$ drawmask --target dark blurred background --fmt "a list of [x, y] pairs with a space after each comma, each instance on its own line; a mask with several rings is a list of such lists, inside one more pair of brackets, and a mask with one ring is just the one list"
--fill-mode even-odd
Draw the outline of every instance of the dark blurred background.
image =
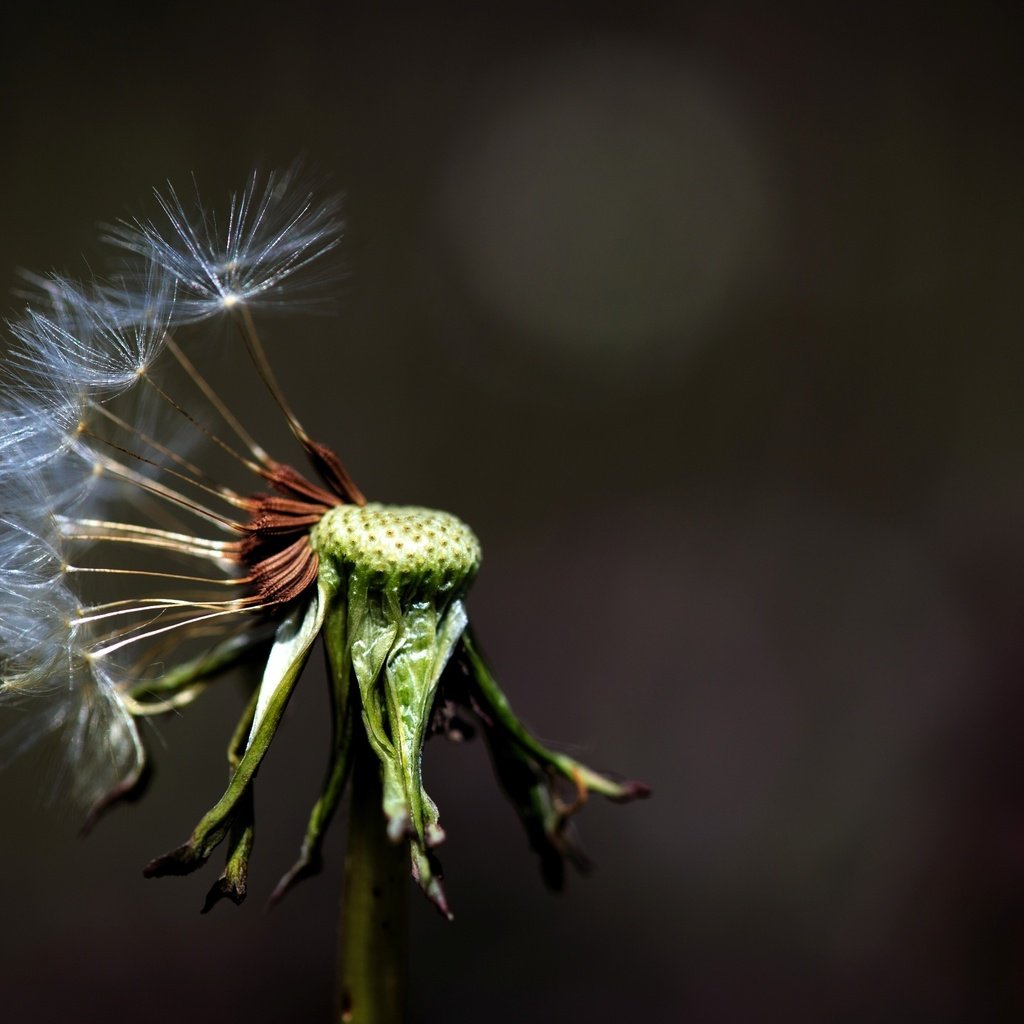
[[[16, 308], [17, 269], [102, 267], [98, 222], [153, 209], [148, 189], [169, 179], [218, 206], [254, 167], [286, 167], [299, 155], [346, 197], [345, 270], [333, 315], [271, 321], [266, 337], [282, 379], [312, 434], [335, 445], [372, 498], [448, 507], [477, 528], [486, 557], [469, 609], [507, 690], [541, 735], [597, 765], [651, 781], [654, 800], [620, 809], [595, 799], [579, 821], [597, 872], [550, 896], [479, 747], [429, 744], [425, 776], [450, 836], [443, 853], [454, 924], [414, 899], [411, 1021], [991, 1021], [1024, 1019], [1024, 346], [1020, 345], [1024, 156], [1020, 18], [1014, 4], [856, 5], [629, 3], [603, 14], [597, 7], [298, 4], [145, 4], [115, 15], [98, 6], [22, 5], [0, 40], [0, 282]], [[326, 704], [314, 673], [305, 679], [258, 784], [258, 828], [248, 904], [197, 915], [218, 863], [187, 879], [142, 880], [141, 865], [183, 839], [223, 786], [223, 749], [243, 697], [231, 681], [149, 736], [158, 771], [146, 801], [113, 814], [84, 842], [71, 811], [43, 806], [45, 748], [0, 776], [0, 991], [5, 1022], [329, 1020], [343, 828], [333, 830], [327, 871], [267, 915], [261, 903], [295, 854], [327, 748]], [[232, 404], [266, 417], [263, 396], [243, 393]]]

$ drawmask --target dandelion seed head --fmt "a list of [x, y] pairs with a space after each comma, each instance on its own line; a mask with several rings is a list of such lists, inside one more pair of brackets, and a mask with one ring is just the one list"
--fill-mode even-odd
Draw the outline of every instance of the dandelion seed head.
[[60, 676], [58, 669], [75, 639], [72, 621], [79, 607], [78, 597], [67, 584], [64, 561], [52, 523], [44, 520], [42, 529], [12, 515], [0, 516], [0, 697], [9, 692], [45, 691], [54, 687]]
[[[271, 176], [262, 191], [257, 178], [232, 202], [226, 235], [219, 241], [212, 215], [189, 222], [173, 190], [159, 201], [177, 233], [165, 242], [144, 230], [131, 236], [141, 245], [142, 264], [108, 281], [76, 282], [62, 275], [29, 276], [34, 291], [22, 315], [8, 326], [15, 342], [0, 372], [0, 409], [5, 427], [0, 440], [0, 704], [31, 709], [37, 722], [35, 733], [26, 725], [0, 735], [5, 755], [48, 732], [61, 731], [67, 756], [66, 786], [88, 805], [138, 776], [142, 762], [141, 745], [129, 707], [131, 691], [172, 653], [179, 659], [208, 650], [240, 616], [257, 625], [260, 608], [299, 595], [315, 578], [315, 558], [299, 539], [263, 572], [267, 592], [245, 591], [238, 537], [248, 514], [248, 502], [191, 461], [186, 453], [198, 441], [216, 440], [209, 426], [165, 390], [161, 359], [173, 330], [206, 315], [213, 300], [227, 308], [268, 292], [337, 243], [331, 213], [280, 192], [287, 179]], [[178, 368], [210, 411], [236, 423], [175, 347]], [[234, 455], [249, 472], [270, 473], [271, 460], [242, 433], [249, 455]], [[275, 552], [271, 537], [254, 560]], [[318, 503], [326, 492], [314, 487], [308, 491]], [[227, 531], [226, 541], [210, 537], [210, 531]], [[215, 588], [235, 584], [234, 592]]]
[[151, 219], [122, 220], [108, 228], [104, 240], [143, 259], [148, 267], [158, 267], [176, 281], [179, 299], [176, 315], [179, 322], [198, 321], [244, 304], [274, 305], [286, 294], [293, 302], [317, 282], [304, 271], [339, 245], [343, 225], [337, 214], [337, 201], [316, 201], [312, 192], [299, 187], [297, 168], [282, 174], [252, 175], [245, 189], [231, 195], [226, 219], [220, 220], [197, 199], [190, 211], [172, 184], [154, 194], [164, 216], [162, 225]]
[[[78, 396], [64, 398], [54, 391], [49, 394], [37, 392], [27, 399], [7, 391], [0, 393], [0, 412], [5, 428], [0, 440], [0, 513], [13, 509], [29, 519], [76, 506], [97, 490], [101, 482], [95, 471], [96, 457], [86, 437], [87, 421], [86, 409]], [[25, 487], [26, 480], [31, 480], [32, 487]]]
[[[309, 476], [273, 456], [248, 431], [185, 350], [206, 317], [294, 295], [311, 280], [305, 270], [339, 244], [336, 204], [318, 202], [296, 184], [294, 172], [251, 178], [220, 220], [198, 201], [190, 212], [172, 187], [156, 196], [165, 220], [120, 222], [107, 235], [133, 261], [112, 280], [81, 284], [59, 275], [29, 278], [37, 293], [11, 328], [15, 342], [0, 381], [0, 706], [33, 712], [0, 733], [0, 761], [48, 733], [59, 733], [65, 757], [62, 779], [71, 796], [95, 812], [131, 790], [141, 777], [145, 756], [135, 718], [176, 710], [231, 666], [265, 648], [260, 687], [233, 740], [231, 787], [184, 846], [148, 866], [147, 874], [190, 871], [243, 822], [242, 804], [317, 635], [325, 631], [335, 709], [350, 708], [355, 686], [363, 709], [352, 729], [336, 728], [327, 786], [317, 805], [300, 861], [282, 883], [285, 888], [318, 858], [320, 835], [342, 791], [345, 733], [361, 728], [381, 764], [382, 807], [391, 839], [408, 841], [411, 875], [444, 913], [448, 911], [433, 850], [444, 838], [437, 806], [423, 788], [420, 765], [436, 704], [477, 716], [549, 878], [568, 855], [564, 824], [589, 789], [620, 800], [642, 795], [643, 786], [619, 785], [543, 748], [514, 717], [467, 634], [464, 595], [480, 564], [480, 544], [468, 525], [445, 511], [367, 503], [335, 452], [306, 433], [281, 389], [250, 314], [234, 316], [246, 353], [311, 467]], [[577, 801], [563, 809], [550, 780], [557, 773], [576, 787]], [[456, 655], [462, 669], [449, 696], [440, 693], [445, 668]], [[243, 891], [246, 849], [234, 846], [230, 862], [239, 866]]]
[[9, 356], [9, 374], [18, 381], [46, 388], [75, 386], [90, 397], [106, 397], [134, 386], [139, 374], [151, 365], [164, 341], [173, 304], [168, 300], [163, 306], [163, 315], [158, 318], [141, 316], [125, 295], [123, 304], [114, 301], [113, 294], [96, 287], [88, 291], [64, 278], [54, 278], [52, 294], [60, 297], [49, 310], [28, 306], [22, 319], [10, 325], [11, 332], [18, 343]]
[[138, 778], [144, 764], [144, 751], [135, 723], [122, 701], [115, 679], [93, 660], [82, 658], [70, 666], [68, 698], [51, 713], [50, 728], [61, 732], [65, 756], [60, 781], [74, 803], [89, 808], [95, 808], [113, 792]]

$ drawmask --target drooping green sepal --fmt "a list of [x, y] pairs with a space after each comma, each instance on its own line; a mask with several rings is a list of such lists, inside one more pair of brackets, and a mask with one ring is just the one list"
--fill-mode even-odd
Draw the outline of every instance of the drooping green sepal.
[[347, 608], [333, 592], [324, 619], [323, 635], [328, 665], [328, 682], [332, 713], [332, 738], [327, 768], [319, 797], [312, 808], [298, 858], [292, 867], [281, 879], [270, 897], [270, 904], [275, 906], [297, 882], [319, 873], [322, 867], [322, 847], [324, 836], [344, 792], [351, 770], [351, 752], [353, 729], [353, 707], [355, 703], [350, 692], [349, 655], [347, 642]]
[[405, 604], [396, 585], [381, 590], [367, 586], [363, 575], [353, 572], [349, 588], [349, 633], [352, 669], [358, 684], [367, 736], [381, 763], [384, 812], [391, 841], [410, 839], [413, 875], [427, 894], [447, 915], [447, 909], [435, 862], [428, 850], [444, 841], [438, 810], [422, 783], [422, 749], [440, 676], [467, 621], [461, 600], [439, 609], [439, 602], [423, 598]]
[[[619, 782], [595, 771], [564, 754], [549, 750], [534, 737], [515, 714], [483, 658], [471, 630], [467, 628], [459, 646], [458, 661], [465, 675], [463, 701], [474, 711], [483, 729], [497, 777], [520, 817], [530, 843], [539, 856], [544, 879], [553, 888], [560, 888], [564, 881], [564, 865], [567, 861], [580, 870], [586, 870], [590, 863], [572, 840], [570, 819], [585, 805], [589, 793], [596, 793], [616, 802], [625, 802], [650, 796], [650, 788], [644, 783], [633, 781]], [[559, 793], [559, 779], [571, 789], [568, 799]]]
[[313, 595], [284, 619], [278, 628], [258, 691], [253, 721], [244, 752], [221, 799], [201, 820], [186, 843], [149, 863], [143, 871], [147, 877], [187, 874], [201, 866], [230, 832], [239, 807], [274, 736], [294, 687], [322, 625], [330, 595], [322, 584]]
[[121, 696], [118, 706], [123, 717], [123, 728], [130, 731], [135, 758], [131, 770], [125, 774], [118, 784], [91, 807], [82, 826], [82, 835], [88, 834], [99, 820], [110, 808], [123, 801], [136, 799], [145, 790], [149, 777], [143, 744], [131, 719], [177, 711], [199, 696], [217, 677], [242, 664], [258, 659], [268, 646], [273, 636], [273, 629], [263, 626], [221, 642], [205, 653], [178, 665], [154, 679], [144, 680]]
[[[245, 900], [247, 892], [248, 861], [254, 844], [255, 816], [253, 785], [251, 781], [243, 792], [233, 813], [228, 846], [228, 854], [224, 871], [208, 892], [202, 913], [207, 913], [224, 898], [238, 905]], [[228, 747], [227, 754], [230, 781], [244, 756], [248, 737], [251, 731], [259, 695], [259, 688], [254, 688], [248, 704], [235, 729]]]
[[231, 637], [199, 656], [176, 666], [156, 679], [141, 681], [122, 698], [131, 715], [142, 716], [162, 714], [179, 709], [194, 700], [215, 678], [248, 661], [257, 659], [274, 639], [275, 631], [271, 624], [265, 624], [237, 636]]

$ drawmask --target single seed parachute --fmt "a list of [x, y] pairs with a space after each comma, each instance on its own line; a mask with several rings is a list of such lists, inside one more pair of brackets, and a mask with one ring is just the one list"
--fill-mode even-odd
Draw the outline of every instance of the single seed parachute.
[[[445, 837], [438, 808], [423, 786], [423, 744], [432, 733], [483, 732], [501, 784], [517, 809], [549, 883], [561, 885], [565, 861], [583, 864], [566, 826], [591, 791], [620, 802], [648, 794], [641, 783], [616, 781], [540, 744], [517, 719], [487, 666], [468, 624], [465, 597], [482, 557], [471, 528], [444, 511], [368, 503], [335, 452], [308, 435], [281, 391], [257, 330], [254, 310], [285, 305], [308, 288], [310, 271], [339, 244], [341, 226], [334, 204], [319, 202], [290, 173], [253, 178], [230, 202], [223, 223], [197, 201], [190, 211], [172, 188], [156, 196], [165, 221], [122, 221], [105, 235], [126, 260], [115, 278], [80, 284], [60, 276], [33, 278], [38, 294], [10, 329], [14, 339], [0, 382], [0, 711], [0, 753], [13, 757], [45, 733], [58, 733], [66, 753], [63, 778], [92, 821], [111, 804], [143, 787], [146, 756], [139, 721], [185, 707], [228, 670], [247, 666], [258, 681], [229, 746], [230, 784], [183, 844], [145, 867], [149, 876], [191, 873], [225, 843], [228, 859], [205, 904], [243, 899], [255, 825], [252, 787], [313, 646], [322, 641], [328, 658], [333, 718], [327, 769], [296, 862], [273, 893], [276, 900], [296, 881], [319, 870], [324, 832], [345, 791], [356, 730], [362, 730], [379, 764], [388, 837], [408, 846], [410, 874], [442, 912], [449, 913], [435, 851]], [[227, 318], [313, 472], [305, 473], [271, 455], [240, 422], [196, 357], [205, 321]]]

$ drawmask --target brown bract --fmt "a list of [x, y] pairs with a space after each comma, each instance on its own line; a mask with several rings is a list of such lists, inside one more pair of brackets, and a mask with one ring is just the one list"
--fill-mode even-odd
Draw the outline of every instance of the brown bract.
[[275, 462], [264, 471], [265, 477], [279, 494], [260, 493], [250, 499], [250, 518], [244, 529], [246, 536], [239, 548], [238, 560], [248, 567], [248, 577], [261, 604], [283, 604], [300, 597], [317, 579], [318, 559], [309, 542], [310, 529], [332, 508], [345, 503], [365, 504], [365, 498], [351, 480], [337, 455], [330, 448], [310, 440], [305, 445], [311, 460], [329, 488], [312, 483], [292, 466]]

